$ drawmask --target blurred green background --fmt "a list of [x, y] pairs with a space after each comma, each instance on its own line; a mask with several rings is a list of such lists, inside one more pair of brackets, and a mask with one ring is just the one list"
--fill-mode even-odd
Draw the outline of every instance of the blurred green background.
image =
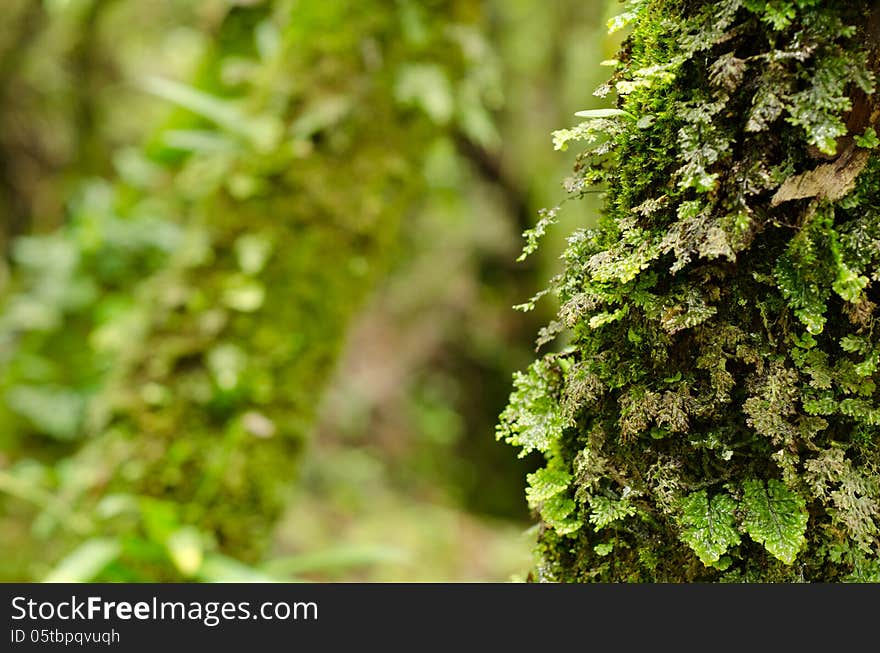
[[145, 581], [189, 580], [502, 581], [519, 578], [531, 564], [530, 520], [523, 497], [524, 475], [537, 464], [494, 440], [494, 425], [510, 390], [511, 373], [530, 361], [536, 335], [556, 311], [549, 299], [527, 314], [511, 309], [531, 297], [558, 271], [559, 235], [593, 222], [593, 204], [566, 205], [543, 253], [517, 264], [522, 232], [535, 224], [538, 210], [559, 203], [573, 155], [552, 150], [550, 131], [572, 124], [574, 111], [605, 105], [594, 94], [619, 43], [605, 25], [619, 7], [611, 0], [4, 0], [0, 28], [0, 556], [0, 580]]

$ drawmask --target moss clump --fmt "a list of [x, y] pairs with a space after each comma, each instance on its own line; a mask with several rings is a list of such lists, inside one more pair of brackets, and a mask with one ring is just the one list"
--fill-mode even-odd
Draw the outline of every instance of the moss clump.
[[618, 94], [617, 109], [586, 113], [586, 122], [555, 134], [557, 148], [586, 143], [567, 186], [576, 198], [598, 183], [607, 191], [598, 227], [570, 236], [565, 271], [553, 286], [562, 304], [557, 330], [567, 328], [572, 338], [562, 351], [547, 354], [515, 379], [516, 389], [499, 425], [499, 438], [546, 456], [547, 468], [529, 477], [528, 503], [541, 515], [539, 581], [877, 581], [880, 577], [880, 405], [877, 389], [880, 337], [876, 330], [880, 252], [880, 159], [877, 155], [875, 78], [880, 19], [874, 3], [791, 0], [777, 2], [648, 0], [631, 2], [619, 22], [633, 23], [612, 79], [597, 92]]

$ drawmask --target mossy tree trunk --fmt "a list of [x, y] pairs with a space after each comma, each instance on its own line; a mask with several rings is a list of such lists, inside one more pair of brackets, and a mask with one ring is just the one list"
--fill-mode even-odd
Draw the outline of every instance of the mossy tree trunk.
[[[543, 451], [548, 465], [529, 477], [528, 502], [542, 516], [535, 579], [566, 581], [880, 581], [880, 399], [877, 388], [880, 347], [876, 325], [880, 253], [880, 160], [878, 156], [876, 80], [880, 15], [877, 3], [821, 0], [724, 1], [636, 0], [618, 20], [632, 25], [612, 78], [599, 92], [617, 94], [617, 108], [587, 115], [582, 125], [555, 133], [557, 147], [587, 143], [568, 185], [575, 197], [603, 183], [606, 202], [597, 229], [576, 232], [565, 255], [566, 271], [555, 287], [563, 303], [558, 324], [572, 335], [568, 347], [543, 357], [515, 379], [516, 388], [499, 426], [499, 436], [527, 451]], [[531, 236], [529, 249], [552, 218], [552, 214]]]

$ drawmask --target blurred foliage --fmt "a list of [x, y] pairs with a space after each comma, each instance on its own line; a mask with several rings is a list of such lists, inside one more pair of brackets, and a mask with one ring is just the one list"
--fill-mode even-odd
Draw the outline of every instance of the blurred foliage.
[[[550, 272], [538, 264], [513, 267], [519, 234], [557, 193], [529, 153], [531, 135], [546, 133], [583, 102], [581, 85], [600, 70], [584, 72], [578, 61], [604, 19], [592, 3], [561, 2], [552, 12], [534, 2], [368, 2], [173, 0], [147, 4], [128, 0], [13, 0], [0, 35], [0, 156], [0, 240], [7, 254], [0, 264], [0, 535], [9, 554], [0, 567], [1, 578], [63, 580], [261, 580], [302, 576], [369, 579], [500, 579], [525, 566], [520, 526], [468, 516], [462, 509], [506, 519], [523, 517], [522, 478], [532, 465], [511, 463], [491, 434], [512, 370], [524, 364], [539, 315], [523, 320], [508, 308], [530, 294]], [[320, 407], [316, 438], [301, 481], [302, 447]], [[337, 372], [335, 362], [353, 317], [358, 317]]]

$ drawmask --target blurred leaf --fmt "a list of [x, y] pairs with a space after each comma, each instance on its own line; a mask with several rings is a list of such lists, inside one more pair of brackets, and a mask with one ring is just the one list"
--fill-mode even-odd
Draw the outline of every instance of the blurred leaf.
[[223, 292], [223, 303], [230, 308], [243, 313], [250, 313], [257, 310], [263, 305], [263, 301], [266, 297], [266, 290], [260, 282], [242, 280], [230, 285]]
[[118, 557], [121, 551], [120, 543], [116, 539], [110, 538], [94, 538], [84, 542], [71, 553], [58, 563], [54, 569], [44, 578], [43, 582], [50, 583], [82, 583], [91, 581], [110, 563]]
[[79, 255], [75, 243], [59, 234], [46, 236], [29, 236], [17, 238], [14, 242], [12, 250], [13, 260], [20, 265], [35, 271], [43, 272], [47, 269], [66, 273], [75, 268], [79, 260]]
[[29, 420], [40, 432], [61, 440], [75, 439], [79, 435], [85, 411], [86, 399], [79, 393], [68, 389], [42, 386], [26, 386], [20, 385], [10, 389], [6, 396], [7, 403], [12, 410]]
[[229, 132], [240, 136], [260, 149], [267, 150], [274, 146], [281, 135], [282, 127], [275, 117], [246, 115], [233, 100], [223, 99], [182, 83], [157, 77], [149, 77], [142, 82], [143, 87], [147, 92], [173, 103], [215, 123]]
[[158, 77], [149, 77], [142, 81], [143, 87], [147, 92], [184, 108], [215, 123], [233, 133], [248, 136], [248, 131], [244, 131], [245, 117], [235, 104], [231, 101], [222, 99], [182, 83]]
[[74, 532], [82, 534], [89, 532], [93, 526], [86, 517], [71, 511], [70, 507], [44, 488], [42, 484], [41, 472], [45, 469], [38, 463], [31, 461], [26, 461], [19, 464], [10, 472], [0, 470], [0, 491], [38, 506], [44, 511], [41, 515], [53, 520], [53, 523], [59, 523]]
[[239, 267], [245, 274], [252, 275], [258, 274], [264, 267], [271, 253], [273, 245], [272, 241], [265, 235], [261, 234], [247, 234], [238, 238], [234, 245]]
[[95, 508], [95, 514], [103, 519], [109, 519], [118, 517], [127, 512], [133, 513], [137, 511], [138, 505], [136, 498], [126, 494], [111, 494], [102, 498]]
[[462, 129], [468, 137], [486, 148], [496, 147], [501, 143], [501, 139], [492, 117], [479, 96], [479, 90], [472, 85], [464, 85], [459, 95], [459, 119]]
[[264, 20], [255, 28], [255, 43], [261, 60], [267, 60], [277, 55], [281, 49], [282, 41], [282, 36], [277, 26], [270, 20]]
[[197, 578], [203, 582], [216, 583], [269, 583], [280, 582], [278, 579], [236, 560], [220, 554], [211, 554], [206, 557], [197, 574]]
[[138, 188], [147, 188], [156, 182], [160, 177], [162, 173], [161, 167], [152, 162], [137, 148], [130, 147], [118, 150], [113, 156], [113, 164], [122, 181]]
[[363, 567], [386, 563], [393, 563], [398, 564], [407, 562], [409, 557], [406, 552], [398, 548], [383, 546], [339, 546], [341, 547], [292, 556], [272, 559], [261, 566], [262, 570], [274, 576], [284, 576], [327, 571], [336, 571], [348, 569], [354, 567]]
[[398, 101], [404, 104], [413, 104], [419, 106], [436, 124], [447, 124], [451, 118], [454, 110], [454, 104], [452, 90], [448, 79], [445, 73], [439, 66], [430, 64], [411, 64], [402, 66], [398, 73], [395, 89], [395, 96]]
[[141, 497], [139, 504], [140, 512], [144, 528], [149, 538], [157, 543], [165, 542], [170, 535], [179, 528], [179, 520], [175, 504], [165, 501], [145, 497]]
[[291, 131], [297, 138], [308, 138], [320, 131], [339, 123], [350, 111], [352, 107], [351, 99], [342, 95], [323, 96], [311, 101], [291, 126]]
[[209, 351], [207, 359], [208, 366], [218, 386], [223, 390], [231, 390], [239, 384], [241, 376], [246, 366], [246, 357], [242, 349], [232, 344], [221, 344]]
[[203, 153], [234, 152], [240, 149], [237, 144], [222, 134], [214, 131], [204, 130], [166, 130], [162, 136], [163, 142], [169, 147], [185, 151]]
[[186, 577], [191, 577], [195, 575], [202, 565], [204, 558], [203, 539], [198, 530], [193, 527], [183, 527], [170, 535], [167, 539], [165, 545], [170, 557], [179, 571]]

